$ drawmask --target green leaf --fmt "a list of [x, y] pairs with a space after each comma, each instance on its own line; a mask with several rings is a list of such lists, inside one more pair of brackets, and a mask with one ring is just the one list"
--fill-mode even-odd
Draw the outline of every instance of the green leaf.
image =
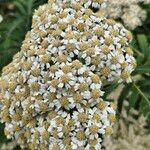
[[139, 44], [140, 50], [144, 53], [145, 57], [148, 57], [150, 53], [149, 54], [150, 49], [147, 37], [143, 34], [139, 34], [138, 33], [137, 38]]
[[137, 91], [141, 96], [143, 100], [147, 103], [147, 105], [149, 108], [150, 110], [150, 101], [146, 94], [141, 90], [139, 86], [137, 86], [134, 82], [133, 85]]
[[141, 106], [140, 109], [142, 113], [146, 118], [146, 119], [150, 120], [150, 108], [148, 104], [147, 106], [147, 102], [143, 99], [145, 98], [142, 98], [140, 106]]
[[32, 11], [33, 4], [33, 0], [28, 0], [28, 1], [27, 5], [28, 3], [27, 7], [28, 5], [27, 9], [28, 7], [27, 13], [28, 11], [28, 15], [31, 15]]
[[132, 93], [129, 97], [129, 108], [133, 108], [132, 107], [134, 108], [136, 101], [138, 100], [139, 94], [137, 91], [137, 90], [134, 86], [132, 89]]
[[132, 84], [126, 84], [121, 93], [118, 100], [118, 111], [121, 112], [123, 103], [123, 101], [127, 99], [129, 92], [132, 91], [132, 86], [133, 88]]
[[20, 12], [21, 13], [23, 14], [21, 15], [26, 15], [27, 14], [26, 10], [20, 1], [15, 1], [14, 3], [16, 7], [17, 7]]
[[141, 65], [143, 66], [138, 66], [135, 70], [135, 72], [140, 73], [150, 73], [150, 65]]
[[145, 78], [140, 80], [138, 83], [142, 89], [144, 88], [148, 88], [149, 90], [150, 84], [150, 78], [148, 77], [146, 78], [145, 76]]

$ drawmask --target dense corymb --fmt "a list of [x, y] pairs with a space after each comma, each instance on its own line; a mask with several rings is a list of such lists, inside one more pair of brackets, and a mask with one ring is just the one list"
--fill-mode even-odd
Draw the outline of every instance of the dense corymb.
[[115, 105], [102, 99], [104, 93], [101, 89], [103, 82], [122, 81], [131, 82], [130, 75], [136, 64], [131, 48], [129, 47], [129, 43], [132, 39], [132, 34], [120, 24], [112, 20], [104, 18], [94, 11], [98, 4], [94, 0], [88, 4], [86, 1], [72, 1], [68, 0], [64, 1], [53, 0], [42, 6], [33, 14], [32, 29], [27, 34], [19, 53], [15, 55], [12, 62], [4, 68], [0, 79], [1, 101], [1, 119], [5, 124], [5, 133], [8, 137], [16, 140], [21, 147], [27, 147], [28, 149], [51, 150], [56, 149], [65, 150], [71, 150], [82, 149], [89, 150], [93, 149], [100, 150], [102, 138], [104, 134], [111, 134], [113, 131], [112, 126], [115, 121]]
[[130, 29], [133, 30], [137, 27], [142, 25], [145, 20], [147, 16], [146, 10], [142, 9], [141, 4], [149, 4], [150, 2], [150, 0], [86, 0], [86, 2], [91, 3], [91, 6], [96, 10], [94, 11], [99, 11], [99, 14], [106, 17], [116, 19], [122, 21], [123, 24]]
[[[98, 12], [100, 14], [98, 15], [104, 16], [109, 18], [113, 18], [113, 19], [121, 21], [123, 24], [124, 25], [131, 30], [133, 30], [137, 27], [142, 25], [145, 20], [147, 16], [147, 14], [145, 10], [143, 9], [141, 5], [143, 4], [145, 5], [150, 3], [150, 0], [81, 0], [80, 3], [84, 4], [83, 7], [85, 8], [89, 8], [93, 10], [94, 12]], [[78, 0], [65, 0], [65, 2], [67, 1], [73, 3]], [[57, 3], [61, 4], [62, 2], [62, 0], [57, 0]], [[50, 0], [51, 2], [54, 0]]]

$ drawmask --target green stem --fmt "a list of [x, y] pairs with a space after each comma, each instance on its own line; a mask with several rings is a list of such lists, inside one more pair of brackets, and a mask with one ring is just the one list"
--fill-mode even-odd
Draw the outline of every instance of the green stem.
[[148, 99], [138, 86], [134, 83], [133, 84], [134, 86], [142, 97], [145, 99], [149, 106], [150, 108], [150, 103]]
[[138, 54], [140, 56], [144, 58], [144, 54], [135, 49], [133, 46], [131, 46], [134, 52]]

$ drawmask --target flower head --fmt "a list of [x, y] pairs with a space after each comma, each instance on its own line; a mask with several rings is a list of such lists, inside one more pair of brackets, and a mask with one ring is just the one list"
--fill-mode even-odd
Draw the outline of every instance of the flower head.
[[103, 1], [81, 1], [76, 0], [72, 3], [67, 0], [62, 2], [55, 0], [50, 0], [48, 3], [42, 6], [36, 11], [33, 17], [32, 29], [28, 32], [24, 41], [20, 52], [16, 54], [13, 60], [8, 66], [4, 68], [0, 82], [0, 88], [2, 95], [2, 104], [1, 119], [5, 124], [5, 133], [8, 138], [15, 138], [18, 143], [23, 147], [31, 149], [83, 149], [101, 149], [101, 138], [105, 133], [112, 134], [112, 126], [115, 120], [115, 111], [112, 103], [106, 102], [101, 98], [104, 92], [100, 90], [104, 80], [111, 81], [118, 80], [131, 81], [130, 74], [134, 68], [135, 60], [129, 47], [129, 43], [132, 38], [130, 32], [125, 29], [121, 24], [116, 23], [112, 20], [108, 20], [103, 17], [99, 17], [89, 6], [99, 7]]

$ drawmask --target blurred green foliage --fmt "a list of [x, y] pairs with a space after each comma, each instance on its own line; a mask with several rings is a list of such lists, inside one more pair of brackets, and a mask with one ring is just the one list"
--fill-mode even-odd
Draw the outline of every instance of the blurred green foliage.
[[[142, 7], [147, 10], [148, 15], [147, 19], [142, 26], [133, 31], [134, 36], [134, 40], [131, 44], [132, 49], [133, 47], [135, 57], [137, 61], [137, 67], [133, 74], [133, 83], [127, 84], [125, 83], [122, 91], [119, 98], [118, 103], [118, 115], [120, 111], [121, 113], [122, 105], [124, 100], [128, 100], [129, 104], [128, 109], [129, 110], [133, 108], [137, 109], [147, 117], [147, 120], [150, 120], [150, 5], [143, 5]], [[23, 40], [27, 31], [30, 30], [31, 23], [31, 19], [34, 11], [39, 5], [46, 3], [47, 0], [0, 0], [0, 13], [3, 17], [3, 21], [0, 24], [0, 70], [11, 61], [14, 54], [19, 51]], [[116, 83], [116, 84], [103, 86], [105, 87], [102, 88], [106, 91], [104, 97], [105, 98], [120, 84]], [[0, 143], [6, 142], [6, 138], [4, 137], [3, 124], [0, 124]]]

